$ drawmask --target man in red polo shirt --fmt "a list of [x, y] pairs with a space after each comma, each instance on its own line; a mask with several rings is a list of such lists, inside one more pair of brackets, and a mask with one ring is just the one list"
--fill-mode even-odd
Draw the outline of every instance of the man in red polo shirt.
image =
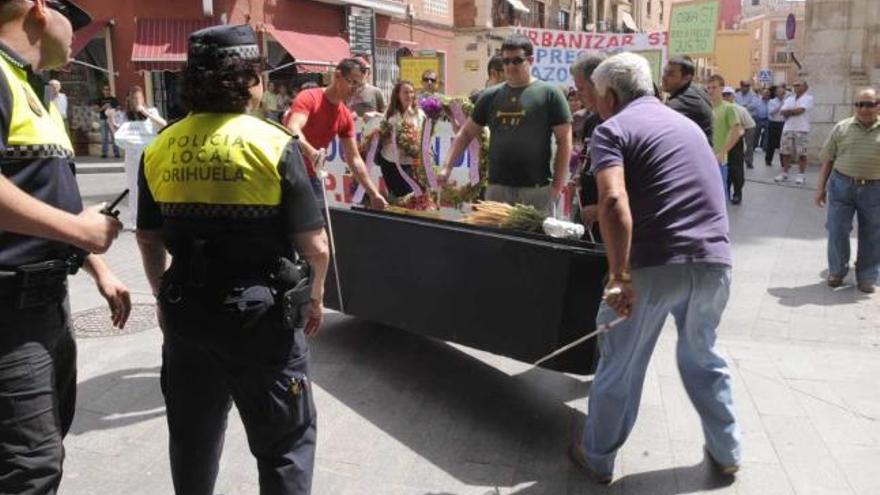
[[339, 136], [343, 155], [356, 180], [365, 188], [373, 208], [384, 209], [388, 204], [371, 178], [359, 153], [355, 135], [353, 118], [345, 105], [349, 98], [364, 86], [366, 66], [359, 59], [349, 58], [341, 61], [336, 67], [332, 83], [327, 89], [317, 88], [300, 91], [292, 104], [290, 112], [285, 122], [288, 128], [299, 137], [300, 148], [305, 158], [307, 169], [317, 199], [323, 208], [323, 183], [316, 175], [313, 164], [319, 149], [326, 149], [335, 136]]

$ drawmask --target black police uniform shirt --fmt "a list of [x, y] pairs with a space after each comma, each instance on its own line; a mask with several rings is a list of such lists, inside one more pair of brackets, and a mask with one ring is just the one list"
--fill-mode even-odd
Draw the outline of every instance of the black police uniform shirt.
[[314, 197], [298, 144], [288, 130], [280, 125], [245, 114], [194, 113], [166, 127], [144, 151], [139, 174], [139, 203], [137, 219], [138, 229], [162, 231], [165, 244], [173, 255], [179, 243], [194, 238], [216, 241], [213, 248], [218, 252], [231, 249], [226, 255], [237, 260], [293, 255], [290, 235], [322, 228], [325, 223]]
[[[0, 132], [0, 167], [4, 176], [28, 194], [50, 205], [71, 213], [80, 213], [83, 207], [75, 177], [72, 146], [63, 126], [63, 121], [54, 104], [45, 107], [43, 96], [44, 83], [35, 73], [30, 64], [4, 44], [0, 43]], [[66, 259], [71, 253], [71, 246], [59, 242], [7, 232], [0, 230], [0, 268], [6, 269], [52, 259]]]

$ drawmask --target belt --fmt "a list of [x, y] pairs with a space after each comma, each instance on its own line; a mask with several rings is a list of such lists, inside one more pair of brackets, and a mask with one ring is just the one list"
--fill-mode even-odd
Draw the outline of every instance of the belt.
[[66, 260], [50, 260], [42, 262], [19, 266], [9, 270], [0, 271], [0, 308], [22, 309], [39, 307], [61, 302], [66, 297], [67, 291], [66, 281], [70, 265]]
[[880, 183], [880, 179], [867, 179], [855, 178], [842, 173], [835, 169], [834, 172], [843, 178], [849, 181], [853, 184], [857, 186], [863, 186], [872, 184], [876, 183]]

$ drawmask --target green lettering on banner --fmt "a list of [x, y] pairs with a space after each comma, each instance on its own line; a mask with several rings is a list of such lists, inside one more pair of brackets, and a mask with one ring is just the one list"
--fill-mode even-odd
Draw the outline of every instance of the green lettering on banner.
[[701, 1], [673, 4], [670, 21], [668, 53], [670, 57], [681, 55], [701, 56], [714, 54], [715, 46], [715, 39], [718, 23], [720, 9], [718, 0]]

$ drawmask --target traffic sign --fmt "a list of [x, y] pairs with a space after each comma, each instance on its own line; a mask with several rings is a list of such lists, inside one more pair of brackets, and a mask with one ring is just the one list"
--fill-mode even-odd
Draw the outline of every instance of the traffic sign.
[[757, 80], [763, 83], [773, 83], [773, 75], [771, 70], [767, 69], [760, 69], [757, 74]]
[[788, 40], [792, 40], [795, 38], [796, 30], [796, 19], [794, 14], [788, 14], [786, 21], [786, 36]]

